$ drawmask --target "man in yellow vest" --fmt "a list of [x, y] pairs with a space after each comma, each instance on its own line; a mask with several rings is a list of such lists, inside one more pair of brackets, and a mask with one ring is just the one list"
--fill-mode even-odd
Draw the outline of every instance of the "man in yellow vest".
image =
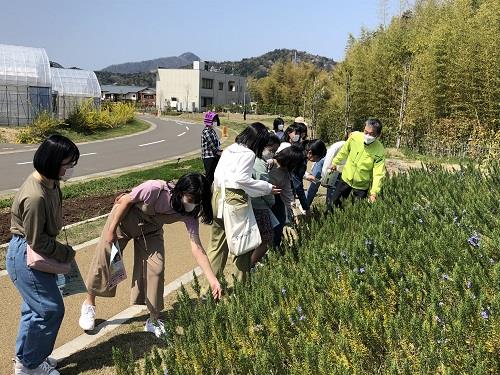
[[341, 205], [341, 200], [347, 198], [352, 193], [353, 197], [357, 199], [363, 199], [368, 197], [370, 202], [374, 202], [380, 193], [385, 175], [385, 150], [383, 144], [377, 139], [381, 136], [382, 124], [377, 118], [369, 118], [365, 123], [364, 132], [353, 132], [332, 161], [329, 171], [335, 171], [337, 167], [343, 160], [347, 159], [341, 175], [341, 180], [332, 198], [332, 203], [338, 207]]

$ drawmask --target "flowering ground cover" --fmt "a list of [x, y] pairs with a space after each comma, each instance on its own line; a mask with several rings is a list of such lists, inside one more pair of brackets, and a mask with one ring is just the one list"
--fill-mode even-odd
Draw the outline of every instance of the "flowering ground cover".
[[[428, 374], [496, 374], [500, 368], [500, 169], [498, 164], [487, 169], [464, 168], [456, 173], [429, 167], [391, 177], [384, 190], [384, 197], [374, 204], [359, 202], [327, 215], [318, 212], [310, 223], [299, 228], [297, 240], [288, 239], [284, 257], [272, 252], [262, 267], [258, 268], [247, 285], [235, 283], [222, 302], [216, 303], [210, 299], [191, 298], [184, 289], [179, 295], [178, 303], [167, 322], [167, 336], [164, 344], [138, 363], [128, 360], [129, 356], [115, 350], [116, 373], [171, 374]], [[193, 290], [200, 291], [196, 281]]]

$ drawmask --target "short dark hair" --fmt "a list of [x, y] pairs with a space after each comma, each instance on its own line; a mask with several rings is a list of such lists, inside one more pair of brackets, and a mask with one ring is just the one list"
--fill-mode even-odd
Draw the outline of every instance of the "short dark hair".
[[304, 158], [303, 149], [300, 145], [292, 145], [285, 148], [276, 154], [274, 158], [279, 164], [282, 167], [288, 169], [290, 172], [303, 162]]
[[274, 131], [278, 131], [278, 126], [282, 124], [284, 125], [284, 120], [281, 118], [279, 117], [275, 119], [273, 123], [273, 129]]
[[75, 165], [78, 162], [80, 154], [78, 147], [68, 138], [58, 134], [50, 135], [38, 148], [34, 155], [33, 162], [34, 168], [43, 176], [50, 179], [56, 180], [60, 179], [59, 173], [64, 160], [70, 158], [69, 162]]
[[327, 152], [327, 149], [325, 144], [322, 140], [318, 139], [315, 139], [308, 141], [305, 147], [306, 151], [311, 151], [312, 155], [320, 157], [320, 159], [325, 157]]
[[[182, 215], [186, 216], [201, 217], [204, 224], [212, 224], [213, 220], [213, 212], [211, 202], [212, 194], [211, 189], [211, 185], [205, 176], [199, 173], [195, 172], [186, 174], [180, 177], [171, 192], [171, 205], [174, 210]], [[185, 195], [192, 195], [195, 203], [199, 204], [192, 212], [186, 212], [181, 198]]]
[[382, 131], [382, 124], [380, 120], [376, 118], [368, 118], [365, 123], [365, 126], [369, 126], [374, 128], [376, 131], [377, 135], [380, 135]]
[[307, 126], [303, 123], [294, 123], [297, 125], [298, 131], [301, 135], [304, 134], [305, 134], [307, 138]]
[[272, 133], [270, 133], [268, 143], [267, 141], [266, 147], [278, 145], [280, 145], [281, 141], [279, 137], [276, 135]]
[[255, 122], [246, 127], [236, 138], [235, 141], [237, 143], [243, 145], [247, 147], [255, 153], [258, 158], [262, 158], [262, 152], [267, 144], [270, 136], [268, 128], [264, 124], [257, 122]]
[[293, 132], [298, 132], [298, 124], [296, 123], [292, 123], [292, 124], [288, 126], [285, 130], [282, 140], [284, 142], [292, 143], [290, 137], [290, 133]]

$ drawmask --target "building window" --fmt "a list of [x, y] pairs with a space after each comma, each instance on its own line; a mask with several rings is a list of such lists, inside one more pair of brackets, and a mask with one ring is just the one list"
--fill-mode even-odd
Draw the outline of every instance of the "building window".
[[229, 81], [228, 84], [228, 91], [235, 92], [236, 90], [236, 86], [234, 81]]
[[203, 107], [207, 107], [212, 105], [213, 103], [213, 98], [211, 97], [203, 97], [202, 95], [201, 100], [201, 106]]
[[223, 82], [219, 82], [219, 90], [223, 90], [224, 83]]
[[179, 100], [175, 97], [171, 97], [171, 101], [173, 102], [177, 102]]
[[212, 89], [213, 87], [213, 79], [202, 78], [202, 88], [205, 89]]

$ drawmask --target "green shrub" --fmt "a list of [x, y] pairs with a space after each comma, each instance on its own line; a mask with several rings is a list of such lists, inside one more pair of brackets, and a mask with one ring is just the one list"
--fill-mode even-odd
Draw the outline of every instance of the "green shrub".
[[432, 167], [396, 176], [388, 181], [382, 198], [374, 204], [360, 202], [328, 215], [322, 215], [300, 227], [297, 240], [287, 239], [286, 256], [280, 257], [273, 252], [247, 285], [235, 284], [232, 295], [216, 305], [212, 299], [191, 301], [183, 290], [179, 295], [177, 306], [166, 321], [168, 344], [145, 359], [148, 373], [189, 374], [427, 374], [433, 373], [496, 374], [500, 365], [500, 204], [500, 167], [498, 163], [485, 170], [465, 168], [455, 173]]
[[30, 144], [42, 142], [48, 135], [56, 133], [58, 129], [59, 125], [59, 121], [53, 117], [51, 113], [47, 112], [42, 112], [34, 119], [32, 124], [22, 129], [17, 133], [16, 138], [17, 143], [30, 143]]
[[95, 107], [92, 100], [88, 100], [75, 108], [69, 116], [66, 123], [69, 128], [75, 131], [86, 134], [90, 134], [102, 129], [111, 128], [115, 128], [130, 122], [134, 119], [134, 108], [132, 104], [116, 102], [118, 103], [104, 103], [100, 109], [96, 108]]

